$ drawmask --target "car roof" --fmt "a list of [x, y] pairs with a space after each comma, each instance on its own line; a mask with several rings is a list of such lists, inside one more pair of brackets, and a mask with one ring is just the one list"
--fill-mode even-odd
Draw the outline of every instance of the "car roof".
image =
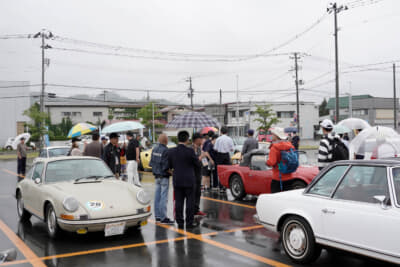
[[39, 158], [38, 157], [37, 162], [43, 162], [47, 163], [56, 161], [71, 160], [83, 160], [92, 159], [101, 160], [101, 159], [96, 157], [82, 156], [59, 156], [61, 157], [45, 158]]
[[53, 149], [66, 148], [70, 148], [70, 146], [50, 146], [45, 148], [48, 149], [46, 150]]
[[333, 163], [336, 165], [361, 165], [373, 165], [378, 166], [376, 165], [383, 166], [387, 166], [392, 167], [396, 166], [396, 167], [400, 166], [400, 158], [386, 158], [388, 159], [384, 159], [364, 160], [349, 160], [337, 161]]

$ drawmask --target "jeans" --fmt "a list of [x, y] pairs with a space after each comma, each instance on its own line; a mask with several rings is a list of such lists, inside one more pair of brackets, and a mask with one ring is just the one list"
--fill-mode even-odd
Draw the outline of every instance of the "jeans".
[[164, 220], [167, 216], [168, 193], [169, 187], [169, 178], [156, 178], [155, 181], [156, 187], [155, 191], [155, 195], [154, 208], [155, 218], [159, 218], [160, 220]]
[[138, 170], [138, 163], [134, 160], [129, 160], [131, 161], [127, 161], [127, 174], [128, 178], [127, 182], [129, 183], [133, 183], [136, 185], [140, 185]]

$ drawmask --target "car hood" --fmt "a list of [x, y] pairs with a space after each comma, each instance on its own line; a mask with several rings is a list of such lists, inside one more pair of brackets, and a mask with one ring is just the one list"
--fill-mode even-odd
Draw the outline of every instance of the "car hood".
[[143, 205], [138, 202], [136, 196], [137, 192], [141, 189], [132, 184], [114, 179], [106, 179], [100, 182], [94, 182], [80, 183], [68, 182], [56, 183], [49, 186], [62, 193], [65, 197], [70, 196], [74, 197], [80, 204], [80, 208], [77, 212], [88, 214], [90, 219], [95, 219], [130, 215], [137, 214], [139, 209], [142, 209], [149, 205]]

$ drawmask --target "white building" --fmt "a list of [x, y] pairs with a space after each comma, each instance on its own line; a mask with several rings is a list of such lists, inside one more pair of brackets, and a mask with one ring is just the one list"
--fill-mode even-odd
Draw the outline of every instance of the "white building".
[[24, 126], [30, 119], [22, 114], [22, 113], [30, 107], [29, 88], [30, 83], [26, 81], [0, 81], [0, 104], [1, 120], [0, 141], [0, 146], [3, 146], [9, 137], [13, 137], [24, 132]]
[[[227, 126], [231, 135], [237, 135], [237, 128], [239, 128], [239, 135], [244, 136], [249, 128], [256, 130], [260, 126], [258, 122], [254, 121], [258, 116], [255, 112], [257, 108], [256, 105], [264, 106], [267, 105], [271, 105], [271, 109], [275, 112], [280, 122], [274, 126], [285, 128], [291, 126], [298, 126], [296, 121], [297, 115], [296, 102], [243, 102], [239, 104], [239, 118], [236, 117], [237, 107], [237, 103], [231, 103], [227, 105]], [[313, 139], [316, 127], [318, 127], [319, 119], [319, 112], [318, 105], [312, 102], [300, 102], [300, 137], [306, 139]]]

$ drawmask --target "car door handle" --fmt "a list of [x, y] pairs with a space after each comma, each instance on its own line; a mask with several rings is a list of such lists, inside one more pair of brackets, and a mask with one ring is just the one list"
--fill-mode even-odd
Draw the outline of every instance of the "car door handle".
[[333, 210], [329, 210], [325, 208], [321, 210], [323, 211], [322, 212], [326, 214], [335, 214], [335, 211]]

